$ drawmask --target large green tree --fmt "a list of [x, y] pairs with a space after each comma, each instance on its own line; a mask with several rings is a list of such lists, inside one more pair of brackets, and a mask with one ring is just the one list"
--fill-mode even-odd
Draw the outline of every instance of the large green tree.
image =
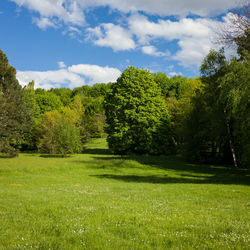
[[250, 77], [249, 56], [249, 52], [244, 51], [239, 59], [235, 58], [226, 62], [223, 49], [218, 52], [212, 50], [205, 58], [201, 67], [202, 76], [202, 80], [204, 84], [204, 88], [193, 100], [193, 108], [187, 121], [185, 144], [186, 154], [189, 159], [206, 161], [209, 159], [216, 159], [223, 162], [232, 163], [237, 167], [249, 164], [250, 147], [249, 140], [250, 121], [249, 114], [250, 97], [249, 86]]
[[105, 111], [107, 119], [107, 126], [106, 130], [108, 134], [108, 138], [107, 138], [109, 146], [115, 153], [123, 154], [130, 153], [140, 153], [163, 154], [171, 153], [174, 147], [173, 139], [170, 131], [169, 118], [164, 99], [161, 94], [161, 90], [154, 80], [153, 76], [149, 71], [141, 69], [137, 69], [133, 67], [128, 67], [118, 79], [117, 82], [112, 85], [110, 93], [106, 95], [105, 102]]
[[237, 157], [238, 162], [240, 166], [249, 166], [250, 158], [250, 94], [250, 90], [249, 86], [250, 80], [250, 57], [248, 52], [246, 55], [241, 57], [240, 61], [235, 58], [233, 58], [228, 66], [228, 69], [224, 76], [221, 80], [220, 85], [221, 91], [220, 100], [224, 105], [226, 118], [228, 122], [228, 129], [232, 131], [230, 131], [235, 148], [235, 153]]
[[226, 62], [223, 49], [218, 52], [211, 50], [209, 54], [205, 58], [201, 66], [202, 80], [204, 84], [204, 88], [193, 100], [193, 109], [187, 120], [187, 124], [185, 140], [185, 150], [187, 157], [192, 160], [207, 161], [210, 159], [214, 160], [218, 158], [226, 160], [230, 158], [229, 162], [231, 163], [232, 156], [230, 156], [230, 147], [231, 145], [233, 150], [233, 142], [229, 146], [229, 142], [232, 142], [231, 137], [231, 133], [228, 132], [227, 125], [231, 127], [225, 113], [225, 105], [220, 100], [221, 92], [220, 83], [222, 78], [227, 70], [227, 62]]
[[30, 121], [30, 114], [25, 101], [24, 93], [24, 89], [20, 86], [16, 77], [16, 72], [15, 68], [9, 65], [8, 60], [5, 54], [0, 50], [0, 152], [6, 153], [12, 156], [17, 155], [18, 147], [21, 143], [24, 132], [28, 129]]

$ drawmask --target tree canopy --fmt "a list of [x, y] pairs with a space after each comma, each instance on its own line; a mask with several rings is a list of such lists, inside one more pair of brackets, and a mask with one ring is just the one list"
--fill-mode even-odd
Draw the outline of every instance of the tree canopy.
[[13, 67], [9, 65], [8, 60], [5, 54], [0, 50], [0, 152], [6, 153], [12, 156], [16, 155], [18, 151], [18, 147], [21, 143], [24, 134], [27, 130], [29, 126], [30, 122], [30, 115], [29, 110], [25, 102], [24, 93], [24, 89], [20, 86], [16, 77], [16, 71]]
[[106, 130], [108, 134], [108, 139], [109, 147], [116, 153], [122, 154], [129, 153], [152, 153], [157, 154], [166, 153], [170, 153], [174, 144], [170, 132], [169, 117], [164, 100], [161, 94], [161, 90], [154, 80], [153, 76], [149, 71], [130, 67], [125, 70], [117, 81], [111, 86], [111, 90], [107, 95], [105, 99], [105, 112], [107, 119], [107, 125]]

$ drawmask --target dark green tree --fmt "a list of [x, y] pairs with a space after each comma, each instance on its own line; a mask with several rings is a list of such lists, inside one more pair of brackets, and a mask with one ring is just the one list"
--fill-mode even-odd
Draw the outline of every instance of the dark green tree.
[[136, 153], [167, 154], [172, 152], [174, 147], [174, 142], [170, 131], [169, 118], [164, 99], [161, 94], [161, 90], [155, 82], [152, 74], [148, 70], [137, 69], [133, 67], [128, 67], [111, 87], [111, 91], [106, 95], [105, 102], [105, 111], [107, 122], [106, 132], [108, 133], [108, 143], [110, 148], [117, 154]]
[[249, 53], [245, 55], [247, 56], [242, 56], [240, 60], [233, 58], [228, 66], [228, 69], [224, 76], [221, 80], [220, 87], [221, 90], [220, 101], [224, 106], [225, 113], [228, 123], [232, 138], [235, 148], [235, 152], [239, 165], [245, 167], [249, 166], [250, 158], [250, 94], [250, 90], [249, 86], [250, 80], [250, 58]]
[[106, 118], [105, 117], [103, 104], [104, 100], [104, 96], [94, 97], [88, 96], [83, 96], [82, 99], [85, 108], [84, 119], [84, 125], [86, 130], [87, 138], [96, 138], [104, 136], [104, 127]]
[[[183, 143], [184, 137], [185, 126], [185, 122], [189, 116], [191, 111], [193, 107], [192, 100], [197, 94], [202, 89], [203, 85], [200, 78], [192, 79], [182, 78], [182, 81], [178, 81], [178, 87], [177, 91], [170, 90], [167, 96], [166, 101], [167, 108], [169, 112], [171, 121], [171, 126], [174, 136], [174, 137], [179, 149], [181, 148]], [[178, 95], [175, 94], [178, 93]]]
[[[223, 49], [218, 52], [211, 50], [209, 54], [205, 58], [201, 66], [202, 80], [204, 86], [203, 90], [193, 100], [193, 109], [187, 120], [187, 125], [185, 139], [185, 152], [188, 159], [205, 162], [211, 159], [214, 161], [218, 158], [228, 163], [232, 163], [232, 155], [230, 152], [229, 141], [231, 141], [231, 137], [227, 129], [228, 122], [225, 112], [225, 107], [220, 100], [221, 91], [220, 84], [221, 79], [227, 70], [227, 62], [226, 62]], [[233, 150], [233, 144], [230, 144]]]
[[17, 155], [18, 149], [23, 137], [24, 132], [28, 129], [30, 121], [30, 115], [29, 110], [25, 102], [24, 93], [24, 89], [20, 86], [16, 77], [16, 72], [15, 68], [9, 65], [8, 60], [5, 54], [0, 50], [0, 152], [5, 153], [11, 156]]
[[249, 162], [250, 149], [249, 140], [250, 121], [249, 116], [249, 107], [250, 101], [249, 83], [250, 79], [249, 54], [245, 55], [243, 53], [239, 59], [235, 58], [226, 62], [223, 49], [218, 52], [212, 50], [204, 60], [201, 69], [204, 87], [200, 94], [193, 99], [193, 109], [187, 121], [185, 144], [186, 153], [189, 159], [206, 161], [209, 159], [216, 159], [225, 163], [233, 163], [235, 167], [246, 166]]

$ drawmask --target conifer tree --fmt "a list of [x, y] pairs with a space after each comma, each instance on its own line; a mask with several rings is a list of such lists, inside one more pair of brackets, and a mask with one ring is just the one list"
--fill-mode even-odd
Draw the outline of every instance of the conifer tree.
[[28, 128], [30, 117], [29, 112], [26, 106], [24, 99], [24, 90], [19, 84], [16, 78], [16, 72], [15, 68], [9, 65], [8, 60], [5, 54], [0, 50], [0, 152], [4, 153], [10, 156], [16, 156], [18, 151], [18, 147], [21, 143], [23, 134]]

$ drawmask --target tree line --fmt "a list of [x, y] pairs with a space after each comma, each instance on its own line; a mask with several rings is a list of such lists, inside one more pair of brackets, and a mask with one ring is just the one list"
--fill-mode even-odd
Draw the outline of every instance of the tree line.
[[96, 84], [92, 87], [88, 86], [83, 86], [72, 90], [64, 88], [46, 90], [38, 88], [34, 88], [35, 83], [32, 81], [22, 88], [17, 81], [15, 69], [9, 65], [6, 55], [0, 50], [0, 153], [15, 157], [19, 151], [38, 151], [43, 153], [67, 155], [73, 153], [78, 153], [82, 152], [84, 143], [91, 137], [101, 137], [106, 136], [104, 131], [105, 117], [103, 103], [105, 94], [110, 87], [110, 84]]
[[250, 80], [249, 53], [249, 28], [240, 36], [236, 37], [234, 41], [238, 46], [238, 56], [226, 61], [223, 48], [218, 51], [212, 50], [204, 59], [200, 68], [201, 77], [191, 78], [176, 76], [169, 78], [164, 72], [152, 73], [147, 70], [129, 67], [120, 76], [115, 83], [103, 84], [99, 83], [92, 86], [83, 86], [72, 90], [64, 88], [46, 90], [42, 89], [34, 89], [34, 81], [30, 82], [23, 89], [17, 82], [15, 69], [9, 65], [6, 55], [0, 50], [0, 153], [15, 157], [19, 151], [38, 151], [44, 153], [64, 155], [83, 152], [84, 144], [89, 138], [98, 137], [106, 137], [110, 148], [115, 154], [144, 154], [163, 155], [181, 153], [190, 161], [209, 163], [226, 163], [233, 164], [237, 167], [247, 167], [249, 163], [250, 151], [250, 91], [249, 84]]

